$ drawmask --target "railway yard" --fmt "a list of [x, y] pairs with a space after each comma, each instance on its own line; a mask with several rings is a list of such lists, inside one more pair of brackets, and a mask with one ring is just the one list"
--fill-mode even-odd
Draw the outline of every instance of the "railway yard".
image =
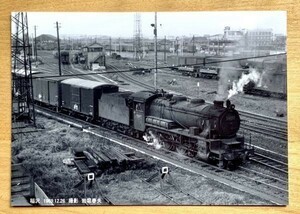
[[[184, 150], [180, 147], [174, 149], [172, 144], [166, 144], [147, 143], [141, 136], [133, 134], [128, 135], [126, 130], [119, 130], [112, 126], [101, 126], [101, 121], [95, 123], [87, 118], [75, 117], [70, 113], [57, 112], [54, 108], [45, 108], [45, 105], [36, 105], [36, 119], [37, 127], [28, 132], [17, 126], [13, 130], [12, 155], [15, 164], [22, 164], [31, 174], [35, 183], [41, 187], [49, 199], [61, 199], [52, 201], [56, 205], [105, 205], [109, 204], [120, 205], [272, 205], [284, 205], [288, 203], [287, 112], [287, 104], [286, 100], [269, 97], [261, 97], [241, 93], [230, 98], [231, 103], [235, 105], [231, 110], [237, 109], [241, 119], [238, 134], [244, 137], [246, 151], [250, 153], [254, 148], [254, 153], [247, 157], [246, 163], [232, 168], [228, 168], [187, 155], [194, 152], [192, 147]], [[153, 69], [153, 63], [150, 58], [142, 61], [135, 61], [129, 58], [116, 59], [106, 57], [106, 72], [92, 75], [83, 75], [75, 78], [82, 78], [87, 80], [105, 82], [119, 86], [119, 90], [125, 93], [129, 91], [136, 92], [143, 90], [153, 91], [153, 71], [133, 74], [135, 70], [129, 72], [132, 66]], [[189, 76], [184, 76], [171, 69], [165, 68], [157, 70], [157, 88], [181, 96], [188, 100], [204, 99], [206, 103], [215, 105], [214, 101], [218, 93], [219, 81], [214, 79], [193, 78]], [[46, 76], [53, 76], [58, 75], [58, 64], [51, 51], [38, 51], [39, 56], [43, 59], [43, 64], [38, 65], [35, 70]], [[76, 64], [71, 63], [62, 65], [62, 75], [75, 75], [86, 74], [93, 71], [85, 70]], [[88, 173], [93, 172], [95, 177], [88, 187], [82, 184], [82, 177], [84, 169]], [[105, 169], [103, 156], [107, 157], [113, 150], [118, 158], [109, 158], [109, 166]], [[167, 66], [159, 61], [159, 67]], [[93, 165], [102, 166], [97, 168]], [[164, 122], [171, 124], [168, 120]]]

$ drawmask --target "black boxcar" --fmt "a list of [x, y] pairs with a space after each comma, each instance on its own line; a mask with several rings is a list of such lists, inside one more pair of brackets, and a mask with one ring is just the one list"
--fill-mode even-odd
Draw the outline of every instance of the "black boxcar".
[[70, 79], [67, 79], [61, 82], [62, 96], [62, 108], [69, 110], [74, 111], [83, 115], [89, 116], [94, 118], [98, 116], [98, 98], [100, 100], [102, 93], [118, 92], [118, 86], [101, 81], [95, 81], [73, 78]]
[[61, 63], [64, 64], [70, 64], [70, 60], [69, 53], [68, 51], [62, 51], [61, 54]]
[[42, 77], [45, 75], [35, 75], [32, 80], [33, 84], [33, 91], [34, 99], [44, 104], [59, 107], [61, 106], [61, 98], [60, 100], [61, 94], [61, 89], [60, 82], [65, 79], [67, 78], [63, 77], [54, 77], [50, 78]]

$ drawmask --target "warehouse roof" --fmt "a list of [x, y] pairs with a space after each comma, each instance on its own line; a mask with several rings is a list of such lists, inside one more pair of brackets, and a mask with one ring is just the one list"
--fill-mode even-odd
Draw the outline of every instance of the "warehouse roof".
[[72, 85], [73, 86], [77, 86], [82, 88], [93, 89], [97, 87], [106, 86], [113, 86], [117, 87], [116, 85], [112, 84], [102, 81], [94, 81], [82, 79], [76, 78], [70, 78], [72, 79], [67, 79], [61, 82], [64, 84]]

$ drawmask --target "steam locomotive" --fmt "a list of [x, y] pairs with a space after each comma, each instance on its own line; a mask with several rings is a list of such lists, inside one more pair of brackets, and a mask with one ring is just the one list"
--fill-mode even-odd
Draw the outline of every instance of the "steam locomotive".
[[235, 106], [227, 99], [225, 107], [223, 101], [214, 101], [214, 104], [207, 104], [203, 99], [195, 99], [189, 100], [183, 96], [175, 96], [162, 90], [158, 91], [141, 91], [137, 92], [123, 91], [119, 91], [118, 86], [104, 82], [62, 77], [49, 78], [34, 76], [33, 83], [34, 99], [38, 104], [50, 107], [55, 107], [60, 111], [90, 120], [104, 127], [141, 139], [145, 139], [147, 143], [158, 142], [162, 145], [171, 150], [176, 150], [188, 156], [200, 158], [206, 161], [213, 162], [223, 168], [230, 168], [240, 165], [253, 152], [253, 148], [247, 148], [244, 143], [244, 137], [237, 135], [240, 125], [240, 120], [239, 113], [235, 110]]

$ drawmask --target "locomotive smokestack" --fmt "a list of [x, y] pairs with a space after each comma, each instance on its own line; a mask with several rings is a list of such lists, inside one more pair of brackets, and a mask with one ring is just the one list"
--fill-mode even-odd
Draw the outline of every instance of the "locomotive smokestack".
[[224, 101], [222, 101], [214, 100], [213, 102], [215, 106], [219, 107], [223, 107]]
[[231, 107], [231, 103], [229, 99], [227, 99], [226, 102], [226, 107], [229, 108]]

